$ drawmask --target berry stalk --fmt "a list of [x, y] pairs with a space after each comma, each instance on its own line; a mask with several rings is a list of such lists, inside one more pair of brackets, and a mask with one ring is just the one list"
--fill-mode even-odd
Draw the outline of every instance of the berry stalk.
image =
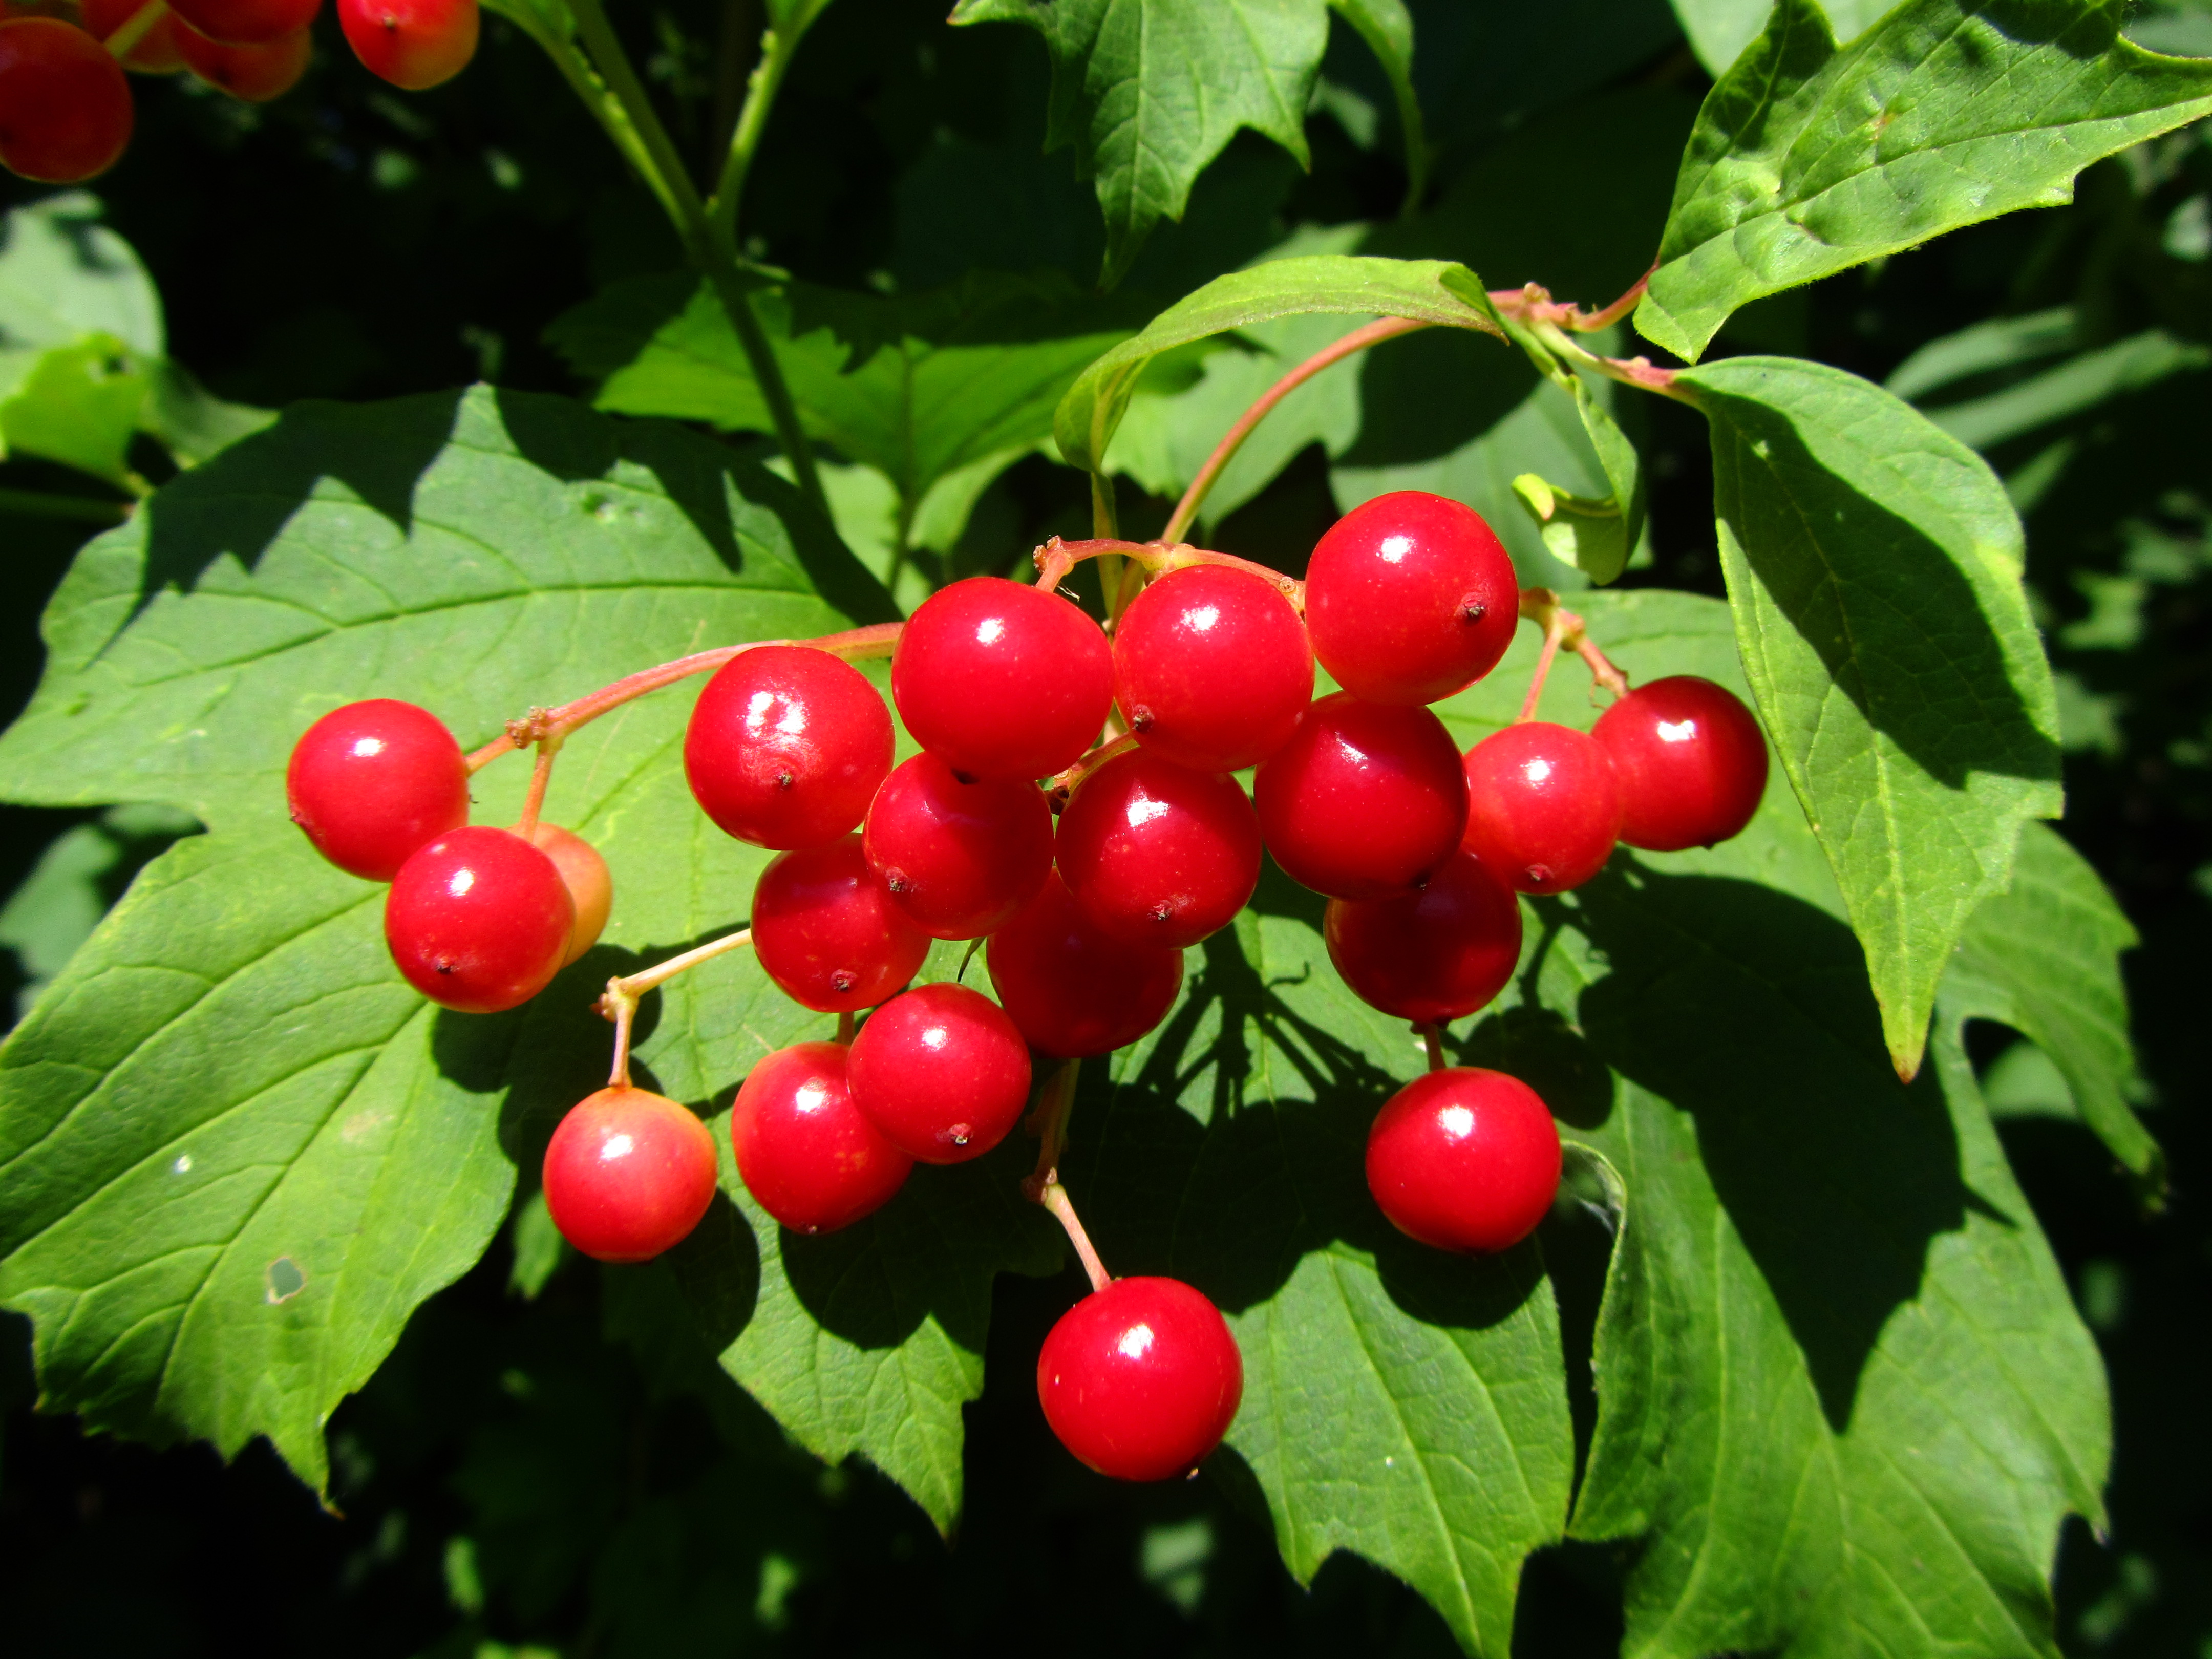
[[101, 42], [110, 54], [121, 63], [170, 11], [165, 0], [149, 0]]
[[644, 994], [676, 975], [714, 957], [749, 946], [753, 941], [750, 927], [680, 954], [632, 975], [611, 977], [595, 1009], [616, 1025], [616, 1043], [610, 1078], [610, 1087], [628, 1086], [630, 1036], [635, 1013]]
[[[1304, 584], [1266, 566], [1231, 555], [1164, 540], [1138, 544], [1104, 537], [1070, 542], [1055, 536], [1033, 552], [1038, 588], [1050, 590], [1063, 583], [1077, 562], [1088, 558], [1127, 557], [1149, 578], [1195, 565], [1216, 565], [1240, 570], [1267, 582], [1281, 592], [1302, 615], [1304, 603]], [[1112, 572], [1102, 565], [1102, 573], [1110, 577]], [[1123, 592], [1123, 600], [1134, 596]]]
[[1042, 1143], [1036, 1170], [1024, 1183], [1024, 1194], [1048, 1211], [1062, 1226], [1084, 1267], [1094, 1291], [1103, 1290], [1113, 1280], [1088, 1237], [1067, 1192], [1058, 1178], [1058, 1164], [1066, 1147], [1067, 1121], [1072, 1108], [1081, 1061], [1073, 1059], [1063, 1061], [1044, 1083], [1031, 1123]]
[[1594, 680], [1618, 698], [1626, 696], [1630, 688], [1626, 676], [1611, 662], [1588, 635], [1583, 617], [1561, 607], [1557, 593], [1547, 587], [1523, 588], [1520, 596], [1520, 616], [1545, 629], [1546, 640], [1532, 676], [1531, 685], [1516, 723], [1533, 721], [1553, 661], [1562, 646], [1572, 650], [1588, 665]]

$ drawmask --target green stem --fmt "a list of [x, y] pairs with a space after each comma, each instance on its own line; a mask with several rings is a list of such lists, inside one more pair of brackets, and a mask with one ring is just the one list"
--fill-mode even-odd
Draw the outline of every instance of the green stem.
[[586, 52], [637, 134], [649, 161], [674, 203], [677, 228], [696, 258], [702, 249], [703, 205], [676, 149], [598, 0], [569, 0], [569, 8]]
[[664, 211], [682, 234], [680, 209], [623, 108], [571, 40], [550, 28], [525, 4], [504, 4], [487, 0], [489, 5], [529, 36], [545, 52], [558, 70], [662, 206]]
[[121, 524], [130, 514], [130, 504], [63, 494], [0, 489], [0, 512], [104, 525]]
[[748, 294], [738, 278], [734, 253], [725, 242], [720, 250], [726, 257], [713, 259], [705, 267], [761, 391], [780, 442], [790, 461], [799, 489], [827, 521], [831, 516], [811, 444], [801, 424], [797, 407]]
[[708, 208], [710, 225], [722, 235], [734, 239], [745, 184], [781, 82], [811, 17], [804, 15], [788, 33], [770, 28], [764, 35], [763, 54], [748, 78], [747, 89], [720, 174]]

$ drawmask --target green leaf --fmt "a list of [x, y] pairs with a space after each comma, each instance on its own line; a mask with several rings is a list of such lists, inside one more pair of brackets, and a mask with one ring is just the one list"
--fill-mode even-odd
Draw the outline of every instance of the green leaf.
[[1409, 211], [1425, 198], [1428, 165], [1428, 143], [1419, 101], [1413, 77], [1414, 33], [1413, 21], [1403, 0], [1330, 0], [1330, 6], [1351, 25], [1374, 53], [1390, 87], [1399, 118], [1408, 179], [1405, 200]]
[[1980, 459], [1892, 395], [1841, 371], [1790, 359], [1739, 357], [1680, 374], [1675, 382], [1711, 421], [1720, 550], [1748, 679], [1789, 780], [1832, 866], [1866, 959], [1891, 1055], [1901, 1076], [1917, 1069], [1938, 981], [1975, 905], [2008, 884], [2021, 823], [2061, 811], [2055, 690], [2021, 585], [2021, 528], [2000, 483]]
[[[1502, 1065], [1536, 1085], [1603, 1181], [1618, 1231], [1592, 1360], [1599, 1415], [1571, 1528], [1576, 1536], [1622, 1546], [1628, 1626], [1623, 1652], [1690, 1658], [1723, 1652], [2055, 1654], [2049, 1584], [2060, 1522], [2069, 1510], [2099, 1522], [2110, 1433], [2102, 1368], [2033, 1216], [2011, 1177], [1947, 1015], [1930, 1075], [1902, 1087], [1886, 1062], [1880, 1025], [1833, 881], [1802, 817], [1778, 784], [1744, 835], [1717, 848], [1664, 855], [1622, 851], [1598, 879], [1565, 899], [1535, 902], [1546, 938], [1505, 999], [1453, 1048], [1471, 1063]], [[1598, 641], [1635, 679], [1692, 672], [1745, 690], [1728, 613], [1717, 603], [1645, 590], [1585, 595], [1577, 603]], [[1465, 742], [1511, 720], [1535, 641], [1526, 629], [1498, 674], [1439, 708]], [[1553, 672], [1541, 716], [1586, 722], [1587, 684], [1570, 663]]]
[[2023, 831], [2011, 886], [1978, 908], [1965, 930], [1942, 994], [1946, 1019], [1955, 1024], [1972, 1017], [1996, 1019], [2022, 1033], [2048, 1055], [2063, 1078], [2080, 1115], [2121, 1164], [2154, 1192], [2164, 1184], [2164, 1155], [2130, 1107], [2144, 1091], [2129, 1032], [2128, 1008], [2118, 957], [2138, 943], [2137, 934], [2092, 866], [2053, 830], [2032, 823]]
[[[148, 379], [115, 337], [97, 333], [15, 362], [13, 384], [0, 386], [0, 459], [14, 451], [54, 460], [112, 483], [122, 483], [128, 475], [126, 453], [149, 394]], [[0, 358], [0, 377], [7, 377], [10, 364]]]
[[1178, 346], [1282, 318], [1307, 315], [1401, 316], [1433, 324], [1501, 333], [1479, 277], [1456, 263], [1316, 254], [1278, 260], [1216, 278], [1157, 317], [1144, 330], [1097, 358], [1079, 376], [1059, 404], [1053, 428], [1062, 457], [1070, 464], [1098, 472], [1140, 375], [1155, 357]]
[[949, 20], [957, 25], [996, 21], [1025, 24], [1042, 35], [1053, 65], [1046, 148], [1074, 147], [1079, 174], [1093, 179], [1107, 228], [1108, 245], [1101, 286], [1118, 284], [1159, 219], [1181, 220], [1194, 182], [1241, 128], [1250, 126], [1308, 165], [1304, 119], [1328, 33], [1325, 0], [959, 0]]
[[1925, 408], [1929, 420], [1972, 447], [1984, 450], [2145, 388], [2173, 375], [2212, 365], [2212, 346], [2179, 339], [2161, 329], [2151, 329], [2093, 350], [2082, 351], [2065, 362], [1986, 396]]
[[161, 301], [145, 269], [127, 241], [101, 222], [105, 210], [95, 196], [71, 191], [11, 211], [0, 220], [0, 349], [45, 348], [70, 343], [88, 334], [109, 335], [131, 351], [150, 358], [164, 356], [166, 345]]
[[[1048, 438], [1054, 407], [1079, 368], [1115, 337], [1109, 315], [1060, 279], [976, 272], [953, 288], [897, 298], [843, 293], [794, 283], [755, 300], [809, 434], [885, 477], [897, 498], [893, 539], [950, 552], [977, 494], [1000, 470]], [[726, 430], [772, 431], [774, 426], [724, 309], [706, 285], [684, 276], [620, 283], [556, 321], [547, 337], [581, 375], [599, 380], [597, 405], [613, 411], [703, 420]]]
[[2212, 64], [2150, 54], [2119, 35], [2124, 7], [2071, 0], [1909, 0], [1841, 50], [1815, 0], [1781, 0], [1760, 41], [1734, 64], [1710, 94], [1684, 157], [1656, 270], [1635, 318], [1644, 337], [1694, 362], [1727, 317], [1742, 305], [2006, 212], [2070, 202], [2074, 176], [2090, 162], [2212, 111]]
[[1573, 1462], [1555, 1305], [1533, 1243], [1498, 1259], [1459, 1261], [1412, 1244], [1382, 1221], [1364, 1185], [1361, 1158], [1367, 1127], [1379, 1102], [1421, 1067], [1420, 1047], [1404, 1025], [1358, 1003], [1330, 968], [1319, 933], [1321, 902], [1268, 868], [1253, 907], [1193, 955], [1185, 996], [1158, 1034], [1085, 1076], [1063, 1176], [1106, 1262], [1117, 1273], [1170, 1273], [1193, 1282], [1223, 1305], [1246, 1361], [1245, 1399], [1212, 1474], [1270, 1517], [1285, 1565], [1304, 1582], [1337, 1549], [1351, 1549], [1407, 1581], [1435, 1607], [1470, 1654], [1506, 1656], [1521, 1559], [1561, 1533]]
[[[396, 978], [380, 940], [381, 890], [331, 871], [285, 821], [282, 771], [296, 732], [336, 703], [373, 694], [419, 699], [474, 744], [514, 714], [719, 640], [811, 635], [887, 613], [889, 605], [786, 483], [710, 441], [664, 426], [623, 427], [559, 399], [485, 390], [356, 408], [309, 404], [156, 493], [131, 523], [85, 549], [47, 613], [48, 672], [31, 709], [0, 741], [0, 791], [14, 800], [85, 805], [130, 796], [186, 807], [210, 826], [152, 865], [0, 1053], [0, 1302], [32, 1315], [45, 1397], [106, 1427], [159, 1440], [201, 1436], [228, 1452], [262, 1434], [314, 1486], [326, 1475], [320, 1425], [387, 1352], [411, 1309], [473, 1261], [506, 1213], [517, 1164], [532, 1166], [557, 1115], [604, 1079], [609, 1036], [588, 1007], [604, 979], [738, 923], [763, 857], [708, 826], [690, 800], [679, 758], [689, 696], [665, 692], [580, 732], [565, 748], [548, 810], [602, 848], [619, 896], [605, 940], [527, 1008], [488, 1019], [439, 1012]], [[749, 960], [720, 961], [661, 990], [641, 1017], [641, 1078], [702, 1107], [764, 1051], [825, 1024], [786, 1001]], [[512, 817], [528, 769], [510, 760], [477, 775], [479, 822]]]
[[1574, 563], [1595, 584], [1604, 586], [1618, 579], [1641, 539], [1644, 527], [1646, 501], [1639, 455], [1605, 404], [1586, 380], [1577, 377], [1573, 398], [1585, 432], [1606, 472], [1618, 514], [1613, 534], [1597, 543], [1579, 544]]
[[1767, 26], [1774, 0], [1673, 0], [1674, 10], [1699, 64], [1717, 81]]

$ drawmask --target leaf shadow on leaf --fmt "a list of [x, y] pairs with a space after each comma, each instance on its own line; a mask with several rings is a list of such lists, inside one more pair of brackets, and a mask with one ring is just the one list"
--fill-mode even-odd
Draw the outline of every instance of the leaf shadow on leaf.
[[[580, 483], [609, 478], [623, 461], [643, 466], [732, 574], [744, 575], [747, 561], [740, 527], [732, 514], [733, 498], [765, 507], [789, 534], [792, 553], [822, 599], [858, 623], [894, 620], [900, 615], [889, 594], [843, 544], [834, 529], [792, 483], [748, 457], [664, 421], [632, 421], [611, 415], [581, 422], [572, 402], [541, 395], [496, 390], [493, 394], [504, 429], [524, 460], [565, 483]], [[586, 493], [579, 504], [585, 512], [598, 512], [606, 504]]]
[[[1717, 508], [1726, 520], [1731, 496], [1742, 517], [1729, 526], [1765, 593], [1868, 722], [1946, 788], [1962, 789], [1977, 772], [2056, 783], [2061, 757], [2056, 736], [2038, 731], [2036, 714], [2014, 683], [2003, 644], [1984, 615], [1981, 601], [1954, 558], [1986, 556], [1982, 549], [1948, 549], [1925, 530], [1860, 491], [1812, 453], [1784, 412], [1753, 401], [1699, 392], [1713, 416], [1717, 453], [1733, 436], [1729, 466], [1741, 481], [1717, 493]], [[1753, 516], [1789, 521], [1771, 538]], [[1765, 486], [1748, 505], [1747, 483], [1763, 471]], [[1855, 556], [1841, 569], [1831, 559], [1833, 548], [1851, 549]]]
[[163, 486], [142, 508], [147, 525], [139, 597], [108, 638], [120, 637], [164, 590], [191, 592], [209, 568], [227, 554], [250, 572], [325, 478], [332, 478], [405, 535], [412, 528], [415, 488], [451, 440], [465, 392], [457, 390], [356, 406], [312, 401], [294, 404], [277, 425], [241, 440]]
[[1827, 913], [1770, 887], [1728, 878], [1663, 875], [1640, 865], [1616, 866], [1578, 893], [1581, 927], [1610, 969], [1581, 994], [1577, 1012], [1594, 1047], [1622, 1075], [1689, 1114], [1718, 1200], [1770, 1286], [1808, 1366], [1831, 1426], [1845, 1430], [1867, 1360], [1893, 1313], [1918, 1296], [1935, 1238], [1963, 1229], [1967, 1211], [2012, 1224], [1963, 1182], [1958, 1139], [1934, 1071], [1901, 1085], [1887, 1065], [1878, 1018], [1853, 934]]

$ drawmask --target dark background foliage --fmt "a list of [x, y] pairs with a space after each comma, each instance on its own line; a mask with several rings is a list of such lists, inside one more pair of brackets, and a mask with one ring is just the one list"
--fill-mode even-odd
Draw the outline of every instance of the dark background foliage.
[[[1085, 1474], [1049, 1439], [1036, 1407], [1029, 1358], [1074, 1281], [1000, 1281], [985, 1399], [970, 1411], [967, 1522], [948, 1546], [906, 1499], [864, 1466], [822, 1469], [709, 1366], [658, 1339], [660, 1279], [568, 1264], [534, 1300], [512, 1291], [507, 1247], [418, 1314], [394, 1358], [332, 1423], [337, 1513], [327, 1513], [259, 1446], [226, 1469], [203, 1447], [149, 1451], [33, 1413], [25, 1324], [0, 1323], [0, 1566], [12, 1652], [192, 1654], [273, 1646], [336, 1654], [671, 1653], [718, 1647], [953, 1652], [1039, 1638], [1068, 1651], [1449, 1652], [1443, 1627], [1407, 1590], [1346, 1558], [1303, 1591], [1285, 1577], [1267, 1533], [1211, 1484], [1122, 1490]], [[2212, 903], [2212, 476], [2205, 467], [2209, 375], [2198, 369], [1993, 447], [2001, 472], [2059, 467], [2027, 511], [2033, 586], [2062, 682], [2069, 836], [2104, 872], [2144, 936], [2128, 964], [2138, 1036], [2174, 1182], [2164, 1212], [2146, 1215], [2083, 1128], [2047, 1114], [2054, 1084], [2004, 1030], [1974, 1028], [2006, 1143], [2111, 1367], [2118, 1431], [2110, 1538], [2070, 1529], [2060, 1560], [2061, 1636], [2073, 1653], [2166, 1656], [2212, 1650], [2212, 1445], [2202, 1400], [2212, 1255], [2207, 1218], [2207, 903]], [[544, 328], [605, 283], [678, 263], [666, 228], [532, 46], [489, 15], [484, 51], [465, 76], [430, 95], [403, 98], [361, 73], [328, 27], [305, 86], [260, 110], [181, 87], [146, 87], [134, 150], [99, 191], [164, 291], [173, 356], [231, 399], [370, 398], [473, 380], [576, 393]], [[1095, 206], [1064, 154], [1043, 156], [1045, 56], [1026, 31], [945, 28], [939, 0], [843, 0], [808, 39], [755, 177], [755, 252], [817, 283], [898, 292], [985, 266], [1095, 276], [1103, 241]], [[2185, 340], [2212, 340], [2212, 270], [2201, 233], [2212, 151], [2200, 129], [2097, 166], [2070, 208], [2013, 216], [1743, 313], [1718, 349], [1787, 349], [1881, 379], [1922, 344], [1975, 322], [2072, 304], [2092, 344], [2157, 325]], [[1439, 153], [1434, 193], [1504, 155], [1532, 119], [1571, 132], [1589, 100], [1634, 87], [1695, 99], [1708, 83], [1659, 0], [1578, 0], [1543, 17], [1443, 1], [1417, 7], [1420, 86]], [[1312, 130], [1312, 172], [1247, 133], [1200, 181], [1186, 222], [1155, 236], [1127, 287], [1162, 302], [1308, 225], [1392, 217], [1406, 189], [1387, 93], [1357, 40], [1338, 26]], [[716, 146], [760, 21], [754, 0], [678, 0], [629, 10], [623, 24], [695, 158]], [[70, 856], [86, 922], [177, 828], [162, 818], [0, 809], [0, 892]], [[1656, 562], [1626, 580], [1718, 592], [1703, 422], [1664, 403], [1649, 411]], [[11, 717], [37, 678], [36, 617], [83, 533], [54, 520], [1, 514], [0, 713]], [[1610, 1561], [1573, 1546], [1531, 1560], [1516, 1645], [1547, 1656], [1611, 1651], [1620, 1626]], [[1032, 457], [993, 485], [969, 535], [981, 558], [1007, 560], [1084, 517], [1081, 476]], [[1218, 528], [1216, 544], [1294, 568], [1334, 512], [1317, 447]], [[18, 904], [0, 918], [2, 995], [47, 972], [70, 929]], [[1571, 1319], [1587, 1328], [1603, 1267], [1603, 1240], [1554, 1221], [1546, 1240]], [[1573, 222], [1584, 181], [1531, 164], [1527, 146], [1505, 179], [1513, 214]], [[0, 489], [86, 491], [83, 479], [20, 459], [0, 467]], [[1124, 500], [1128, 523], [1156, 528], [1169, 504]], [[1548, 274], [1485, 267], [1493, 285]], [[9, 180], [0, 208], [37, 194]]]

